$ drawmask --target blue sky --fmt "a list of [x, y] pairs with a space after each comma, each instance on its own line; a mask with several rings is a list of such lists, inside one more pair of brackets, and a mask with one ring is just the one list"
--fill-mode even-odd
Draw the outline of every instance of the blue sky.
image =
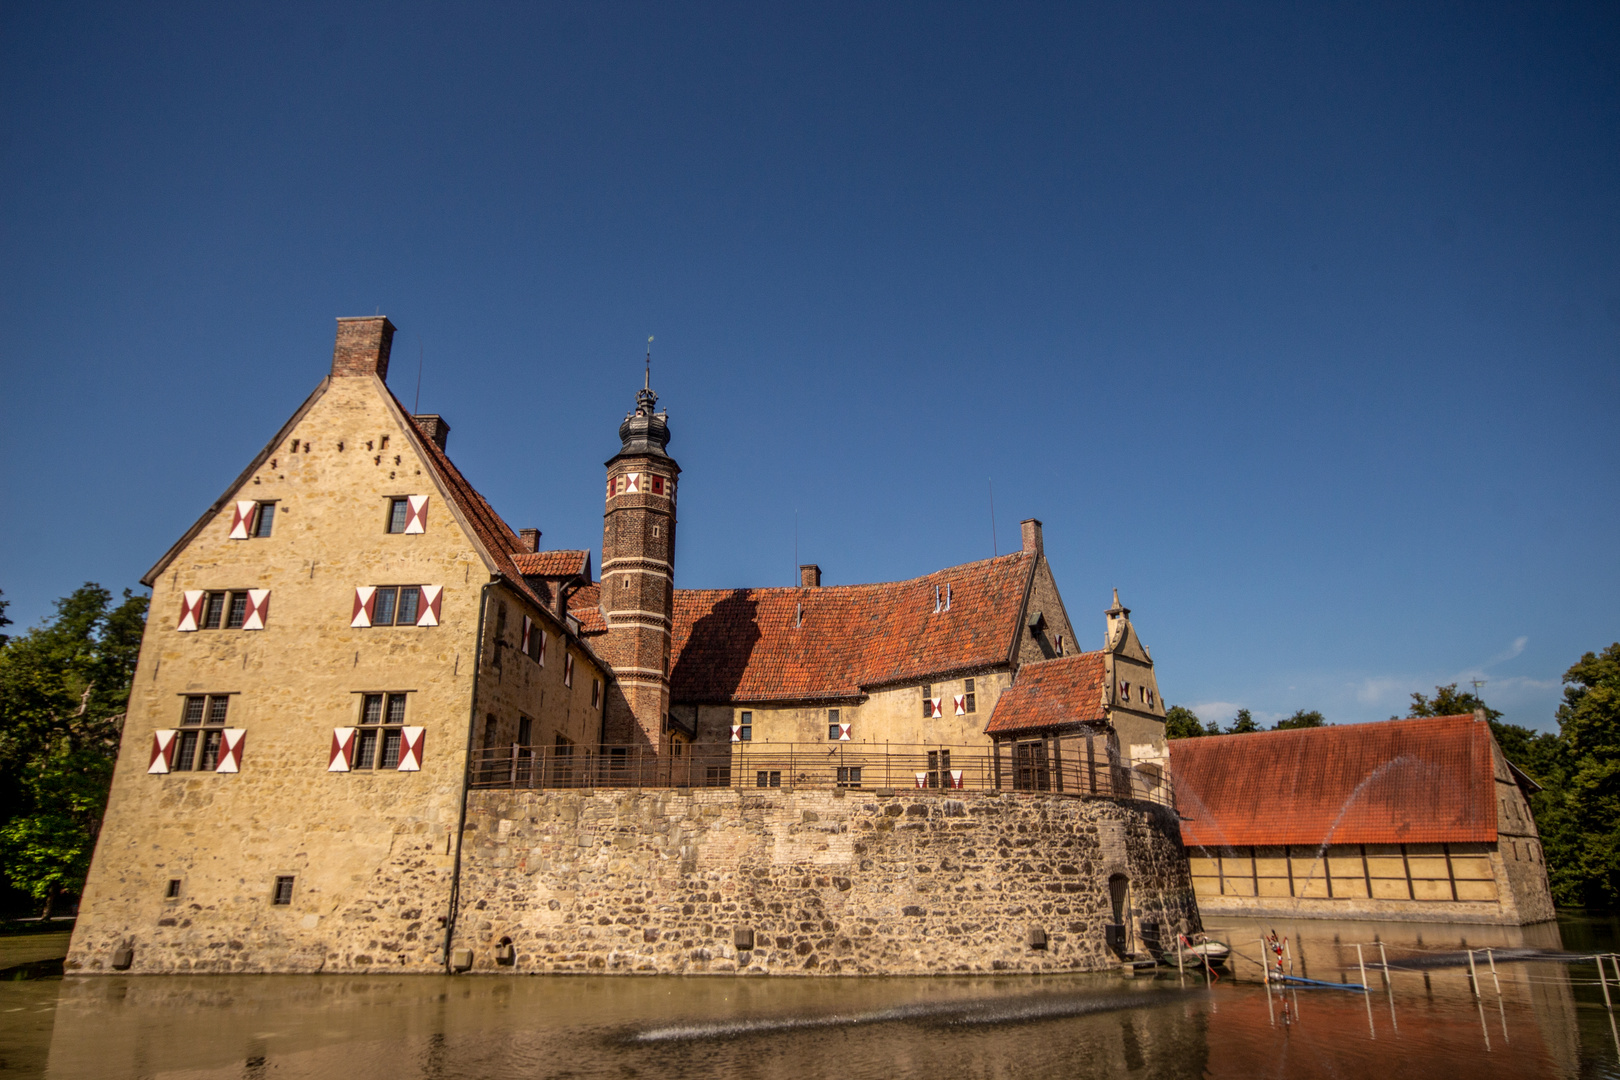
[[546, 546], [600, 548], [600, 478], [655, 334], [654, 375], [684, 471], [677, 580], [684, 587], [789, 584], [796, 550], [833, 584], [911, 576], [991, 554], [990, 480], [1000, 551], [1016, 546], [1019, 518], [1039, 516], [1069, 612], [1094, 648], [1115, 585], [1156, 657], [1164, 697], [1224, 721], [1242, 704], [1264, 720], [1314, 707], [1336, 723], [1384, 719], [1438, 683], [1477, 678], [1511, 721], [1548, 728], [1567, 665], [1620, 636], [1620, 18], [1612, 5], [474, 5], [11, 5], [0, 7], [0, 580], [22, 627], [83, 580], [130, 587], [272, 434], [328, 369], [335, 316], [384, 312], [398, 325], [392, 387], [452, 422], [451, 454], [514, 526], [540, 526]]

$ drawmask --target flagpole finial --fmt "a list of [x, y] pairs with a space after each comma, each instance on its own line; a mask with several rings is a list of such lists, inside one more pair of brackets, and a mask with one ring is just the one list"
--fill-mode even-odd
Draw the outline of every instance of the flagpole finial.
[[646, 357], [646, 372], [644, 385], [644, 389], [650, 389], [650, 357], [651, 347], [654, 337], [649, 334]]

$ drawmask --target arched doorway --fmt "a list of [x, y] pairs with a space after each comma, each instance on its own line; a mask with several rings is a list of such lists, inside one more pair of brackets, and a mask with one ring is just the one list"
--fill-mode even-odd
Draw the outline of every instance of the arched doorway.
[[1111, 919], [1105, 930], [1107, 946], [1122, 958], [1128, 956], [1132, 950], [1131, 937], [1129, 926], [1129, 879], [1123, 874], [1116, 873], [1109, 877], [1108, 884], [1111, 909]]

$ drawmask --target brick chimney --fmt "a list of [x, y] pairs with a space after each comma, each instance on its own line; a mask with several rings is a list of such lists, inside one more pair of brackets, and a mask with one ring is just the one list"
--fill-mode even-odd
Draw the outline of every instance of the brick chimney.
[[1025, 554], [1039, 555], [1043, 553], [1042, 523], [1037, 519], [1031, 519], [1021, 521], [1022, 543], [1022, 549]]
[[821, 588], [821, 572], [818, 564], [804, 564], [799, 567], [801, 583], [802, 588]]
[[385, 316], [337, 318], [338, 326], [331, 374], [336, 377], [374, 374], [386, 381], [392, 339], [396, 329]]
[[521, 551], [533, 553], [538, 551], [541, 531], [534, 528], [523, 528], [518, 531]]
[[424, 436], [436, 444], [441, 450], [445, 450], [450, 426], [442, 417], [436, 414], [420, 414], [412, 418]]

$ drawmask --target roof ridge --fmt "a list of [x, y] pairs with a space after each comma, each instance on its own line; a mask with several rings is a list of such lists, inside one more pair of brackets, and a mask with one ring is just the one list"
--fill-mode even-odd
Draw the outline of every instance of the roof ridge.
[[1027, 553], [1019, 552], [1008, 555], [945, 567], [927, 574], [900, 580], [816, 586], [744, 586], [689, 589], [678, 588], [674, 590], [677, 595], [720, 594], [820, 593], [824, 594], [865, 589], [876, 589], [925, 582], [946, 573], [980, 567], [988, 567], [993, 563], [1020, 560], [1027, 557]]

